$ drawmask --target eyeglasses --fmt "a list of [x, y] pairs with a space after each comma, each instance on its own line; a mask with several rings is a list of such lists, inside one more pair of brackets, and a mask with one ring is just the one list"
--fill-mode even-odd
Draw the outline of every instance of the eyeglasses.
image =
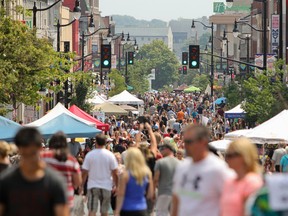
[[241, 156], [238, 152], [233, 152], [229, 153], [226, 153], [225, 157], [227, 158], [225, 159], [230, 159]]
[[197, 139], [184, 139], [184, 144], [187, 145], [191, 145], [197, 142], [199, 140]]

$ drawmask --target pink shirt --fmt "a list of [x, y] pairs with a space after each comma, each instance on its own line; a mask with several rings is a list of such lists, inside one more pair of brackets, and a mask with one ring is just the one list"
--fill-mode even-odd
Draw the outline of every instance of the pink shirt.
[[248, 173], [243, 179], [239, 180], [233, 179], [235, 180], [229, 180], [225, 183], [221, 199], [221, 216], [244, 216], [245, 201], [246, 201], [248, 197], [259, 189], [263, 184], [263, 182], [261, 176], [255, 173]]

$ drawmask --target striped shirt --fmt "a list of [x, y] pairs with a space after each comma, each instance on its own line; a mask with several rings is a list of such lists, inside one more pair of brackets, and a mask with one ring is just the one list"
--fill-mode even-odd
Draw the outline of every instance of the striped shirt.
[[53, 156], [55, 155], [53, 151], [46, 151], [41, 153], [41, 156], [44, 161], [51, 166], [61, 173], [63, 174], [67, 181], [68, 193], [68, 199], [70, 207], [73, 207], [74, 187], [73, 188], [72, 178], [73, 174], [81, 174], [80, 167], [77, 161], [72, 155], [68, 155], [68, 157], [66, 161], [64, 162], [59, 161]]

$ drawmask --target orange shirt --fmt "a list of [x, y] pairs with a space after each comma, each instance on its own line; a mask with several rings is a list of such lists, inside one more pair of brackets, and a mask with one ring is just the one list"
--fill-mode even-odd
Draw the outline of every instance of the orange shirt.
[[185, 116], [184, 112], [180, 111], [177, 113], [177, 120], [183, 120]]

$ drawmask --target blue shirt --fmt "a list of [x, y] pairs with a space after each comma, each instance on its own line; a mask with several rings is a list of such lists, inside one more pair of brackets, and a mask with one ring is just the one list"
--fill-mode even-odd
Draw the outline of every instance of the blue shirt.
[[145, 210], [147, 209], [146, 198], [145, 198], [147, 186], [148, 186], [148, 177], [145, 177], [145, 178], [142, 185], [137, 184], [137, 182], [135, 178], [129, 173], [129, 180], [126, 186], [126, 190], [123, 204], [122, 209], [122, 210], [127, 211], [140, 211]]
[[280, 165], [282, 168], [282, 172], [288, 172], [288, 155], [287, 154], [285, 155], [281, 158]]

